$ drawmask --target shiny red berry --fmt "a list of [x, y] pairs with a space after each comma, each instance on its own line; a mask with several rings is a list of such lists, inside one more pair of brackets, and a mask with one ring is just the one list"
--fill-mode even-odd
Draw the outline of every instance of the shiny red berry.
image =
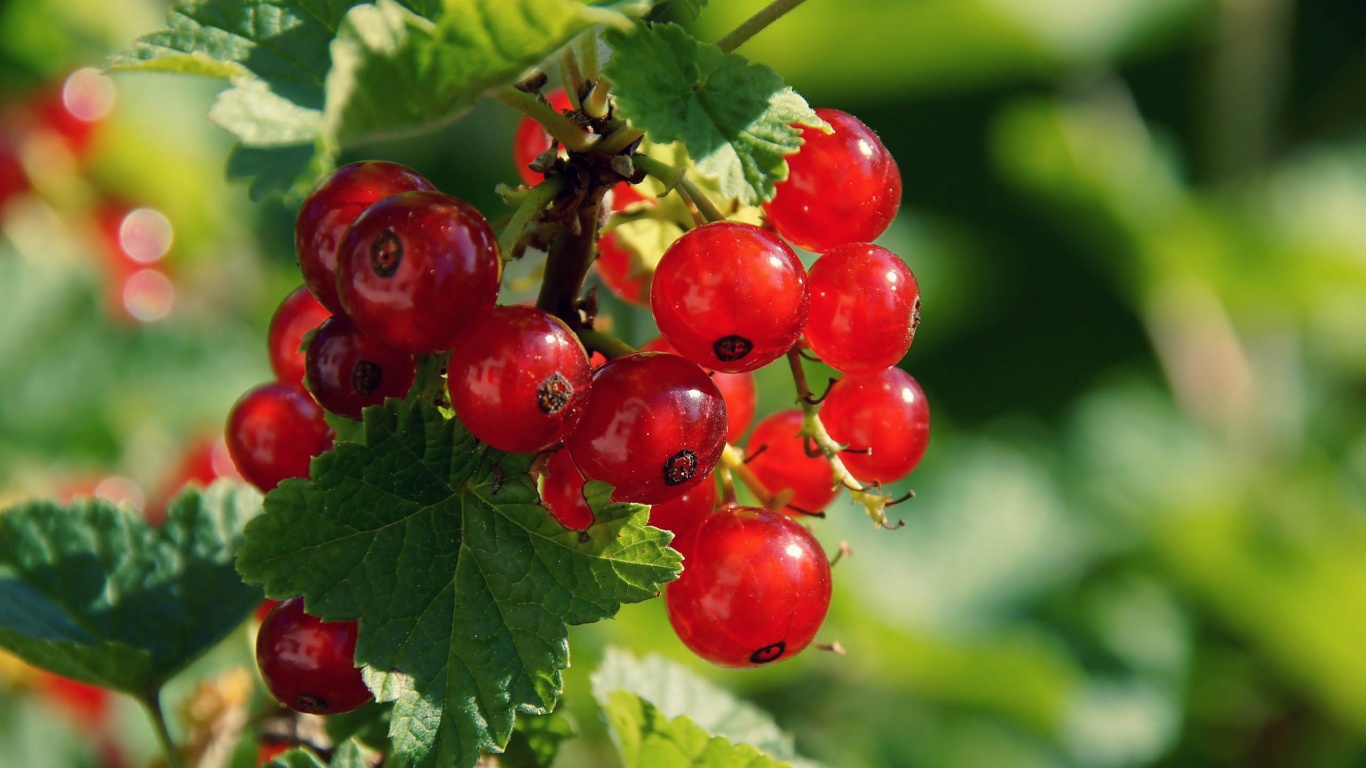
[[403, 192], [418, 190], [435, 190], [434, 186], [415, 171], [398, 164], [381, 161], [364, 161], [340, 167], [319, 185], [304, 202], [298, 213], [295, 229], [295, 242], [298, 260], [306, 284], [322, 305], [333, 314], [342, 314], [342, 306], [337, 293], [337, 253], [347, 229], [362, 212], [376, 202]]
[[841, 455], [842, 462], [863, 483], [889, 483], [906, 476], [918, 465], [928, 445], [930, 433], [929, 407], [923, 391], [911, 375], [898, 368], [892, 368], [875, 374], [846, 376], [833, 385], [821, 407], [820, 418], [834, 441], [849, 446]]
[[278, 307], [271, 321], [268, 332], [268, 348], [271, 366], [279, 382], [294, 385], [302, 385], [305, 373], [305, 353], [302, 347], [304, 335], [317, 328], [332, 315], [313, 295], [306, 286], [301, 286], [289, 294]]
[[804, 335], [813, 352], [829, 365], [845, 373], [873, 373], [896, 365], [910, 348], [919, 322], [920, 300], [919, 286], [912, 272], [898, 256], [884, 248], [866, 243], [852, 243], [834, 248], [818, 258], [809, 273], [811, 304]]
[[338, 290], [345, 312], [361, 332], [394, 347], [419, 355], [451, 349], [470, 323], [493, 308], [499, 289], [501, 265], [495, 234], [481, 213], [464, 201], [436, 192], [419, 191], [400, 194], [375, 203], [355, 220], [338, 251]]
[[258, 667], [270, 693], [285, 706], [303, 713], [325, 715], [351, 711], [374, 699], [354, 661], [358, 627], [355, 621], [325, 622], [304, 612], [303, 597], [296, 597], [280, 602], [267, 614], [258, 631], [256, 645], [256, 656]]
[[308, 476], [311, 458], [326, 451], [331, 445], [332, 433], [325, 421], [322, 408], [301, 388], [275, 383], [258, 386], [244, 395], [233, 407], [229, 415], [225, 435], [229, 452], [238, 471], [245, 479], [263, 491], [270, 491], [283, 479]]
[[584, 530], [594, 522], [594, 515], [584, 496], [585, 479], [574, 464], [567, 450], [558, 450], [550, 456], [542, 475], [541, 490], [542, 503], [562, 526], [571, 530]]
[[[727, 443], [737, 443], [744, 434], [752, 421], [757, 409], [757, 392], [753, 374], [749, 372], [731, 373], [707, 371], [713, 382], [721, 393], [726, 405], [728, 418]], [[677, 350], [663, 336], [655, 338], [641, 346], [641, 351], [654, 351], [678, 354]]]
[[902, 190], [900, 172], [893, 158], [874, 132], [855, 117], [833, 109], [817, 109], [815, 113], [835, 129], [831, 135], [810, 127], [802, 128], [803, 145], [797, 153], [788, 156], [789, 175], [786, 181], [777, 184], [774, 198], [763, 206], [769, 221], [785, 239], [809, 251], [823, 253], [843, 244], [854, 242], [871, 242], [887, 229], [899, 209]]
[[343, 316], [329, 318], [319, 327], [309, 343], [306, 356], [306, 377], [308, 388], [320, 405], [332, 412], [353, 419], [361, 419], [363, 408], [382, 403], [387, 397], [402, 398], [407, 395], [416, 375], [416, 360], [414, 356], [359, 333], [350, 320]]
[[796, 513], [815, 513], [824, 509], [837, 495], [833, 471], [828, 461], [823, 455], [811, 456], [806, 451], [806, 443], [799, 434], [804, 418], [800, 409], [775, 412], [758, 423], [749, 439], [746, 454], [746, 464], [770, 492], [776, 494], [789, 489], [793, 494], [787, 508]]
[[713, 475], [709, 475], [700, 484], [676, 498], [650, 507], [649, 525], [674, 533], [674, 538], [669, 545], [687, 557], [691, 551], [691, 541], [698, 527], [716, 507], [718, 498], [717, 484]]
[[699, 525], [693, 537], [681, 577], [664, 589], [669, 619], [680, 640], [695, 653], [714, 664], [730, 667], [755, 667], [785, 659], [798, 653], [810, 643], [826, 617], [831, 597], [831, 572], [824, 550], [804, 527], [782, 514], [758, 508], [726, 506], [709, 516]]

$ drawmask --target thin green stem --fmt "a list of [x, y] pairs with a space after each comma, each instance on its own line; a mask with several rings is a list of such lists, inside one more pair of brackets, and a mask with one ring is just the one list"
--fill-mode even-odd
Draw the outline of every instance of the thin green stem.
[[510, 260], [517, 244], [523, 236], [526, 229], [564, 189], [565, 183], [563, 179], [557, 176], [550, 176], [526, 193], [517, 209], [510, 218], [507, 225], [503, 229], [499, 239], [500, 252], [504, 261]]
[[158, 690], [139, 698], [140, 703], [144, 706], [151, 720], [159, 743], [166, 758], [166, 768], [184, 768], [184, 762], [178, 748], [171, 737], [166, 719], [160, 703], [160, 692]]
[[560, 64], [562, 79], [571, 102], [576, 109], [581, 109], [580, 95], [584, 81], [584, 78], [573, 46], [567, 46], [562, 53]]
[[585, 328], [575, 332], [589, 352], [598, 352], [608, 359], [613, 359], [634, 353], [636, 350], [627, 343], [608, 333], [591, 329]]
[[636, 167], [665, 184], [667, 190], [675, 189], [689, 199], [707, 221], [712, 222], [725, 220], [726, 216], [720, 211], [705, 193], [686, 177], [686, 171], [645, 155], [636, 155], [632, 158]]
[[616, 154], [623, 151], [637, 141], [645, 136], [645, 132], [627, 125], [623, 125], [614, 130], [599, 141], [596, 146], [597, 150], [607, 155]]
[[806, 0], [775, 0], [729, 33], [716, 42], [717, 46], [727, 53], [734, 51], [758, 33]]
[[570, 151], [586, 151], [597, 143], [597, 136], [574, 122], [536, 95], [510, 87], [490, 92], [493, 97], [539, 122], [551, 135]]

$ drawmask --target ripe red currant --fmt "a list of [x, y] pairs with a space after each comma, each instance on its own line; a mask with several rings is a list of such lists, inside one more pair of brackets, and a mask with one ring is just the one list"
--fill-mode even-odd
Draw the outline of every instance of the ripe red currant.
[[672, 532], [675, 536], [669, 545], [687, 557], [691, 551], [691, 541], [699, 525], [716, 507], [718, 497], [717, 486], [714, 475], [710, 474], [699, 485], [672, 500], [652, 506], [650, 510], [649, 525]]
[[603, 283], [612, 294], [631, 304], [642, 306], [649, 306], [650, 284], [650, 275], [636, 270], [631, 253], [618, 243], [615, 232], [607, 232], [600, 237], [597, 244], [598, 256], [594, 263], [597, 272]]
[[787, 516], [759, 508], [726, 506], [706, 518], [696, 529], [681, 577], [664, 589], [669, 620], [681, 641], [699, 656], [715, 664], [730, 667], [754, 667], [791, 657], [805, 648], [815, 636], [827, 613], [831, 596], [831, 571], [822, 547], [807, 530]]
[[888, 483], [906, 476], [919, 464], [929, 442], [929, 406], [919, 385], [909, 374], [897, 367], [874, 374], [846, 376], [833, 385], [820, 410], [821, 419], [831, 437], [849, 448], [840, 456], [846, 466], [860, 481]]
[[305, 353], [301, 350], [303, 337], [333, 315], [318, 302], [306, 286], [300, 286], [288, 295], [278, 307], [270, 323], [268, 334], [268, 347], [271, 367], [280, 383], [296, 385], [302, 384], [305, 373]]
[[811, 456], [807, 454], [804, 440], [798, 434], [803, 425], [803, 413], [799, 410], [786, 410], [774, 413], [759, 422], [749, 439], [745, 462], [767, 489], [775, 494], [791, 488], [793, 495], [787, 506], [795, 512], [815, 513], [824, 509], [836, 496], [833, 471], [824, 455]]
[[585, 479], [574, 464], [567, 450], [558, 450], [549, 457], [542, 478], [540, 491], [543, 504], [563, 527], [572, 530], [584, 530], [594, 522], [594, 515], [584, 496]]
[[460, 346], [453, 351], [447, 373], [451, 404], [459, 418], [475, 437], [502, 451], [533, 454], [559, 444], [578, 420], [587, 396], [591, 376], [587, 353], [575, 335], [563, 321], [533, 306], [504, 306], [474, 321]]
[[310, 341], [306, 352], [307, 386], [319, 404], [331, 412], [353, 419], [361, 419], [363, 408], [381, 403], [388, 397], [402, 398], [407, 395], [416, 375], [416, 360], [411, 354], [398, 350], [360, 333], [345, 316], [337, 316], [329, 319], [320, 326]]
[[[731, 373], [707, 371], [721, 393], [726, 405], [728, 418], [727, 441], [731, 443], [737, 443], [753, 419], [757, 408], [757, 392], [753, 374], [749, 372]], [[642, 346], [640, 351], [656, 351], [678, 354], [677, 350], [664, 337], [656, 337]]]
[[875, 133], [855, 117], [833, 109], [816, 109], [815, 113], [835, 129], [831, 135], [809, 127], [802, 128], [803, 145], [797, 153], [788, 156], [789, 175], [786, 181], [777, 184], [774, 198], [764, 205], [769, 221], [784, 238], [806, 250], [822, 253], [842, 244], [854, 242], [871, 242], [884, 232], [896, 215], [901, 199], [901, 177], [895, 161]]
[[346, 314], [363, 333], [399, 349], [420, 355], [451, 349], [472, 320], [492, 310], [500, 287], [501, 265], [495, 234], [481, 213], [467, 202], [436, 192], [420, 191], [392, 196], [371, 206], [354, 221], [338, 251], [338, 292]]
[[311, 458], [326, 451], [331, 446], [332, 434], [324, 419], [322, 408], [301, 388], [272, 382], [250, 390], [235, 404], [229, 414], [225, 436], [229, 452], [238, 471], [245, 479], [264, 492], [270, 491], [283, 479], [308, 476]]
[[[550, 149], [554, 140], [541, 124], [529, 117], [523, 117], [519, 123], [514, 135], [513, 150], [514, 161], [519, 175], [525, 184], [532, 187], [544, 179], [544, 175], [528, 168], [535, 159]], [[545, 97], [556, 111], [563, 113], [572, 109], [572, 105], [568, 96], [564, 89], [556, 89]]]
[[725, 443], [726, 407], [718, 389], [700, 367], [678, 356], [664, 353], [641, 352], [610, 360], [593, 373], [592, 390], [578, 425], [565, 441], [573, 460], [585, 477], [607, 482], [615, 487], [614, 499], [653, 504], [675, 498], [704, 481], [719, 460]]
[[280, 602], [267, 614], [258, 631], [256, 645], [256, 656], [258, 667], [270, 693], [284, 705], [299, 712], [324, 715], [353, 711], [373, 699], [363, 681], [361, 671], [354, 662], [358, 625], [355, 621], [325, 622], [304, 612], [303, 597], [296, 597]]
[[298, 261], [306, 284], [322, 305], [333, 314], [341, 314], [343, 309], [337, 293], [337, 266], [338, 250], [347, 229], [362, 212], [374, 203], [399, 193], [416, 190], [435, 190], [434, 186], [415, 171], [394, 163], [379, 161], [366, 161], [343, 166], [319, 184], [301, 206], [296, 222], [295, 240]]
[[806, 271], [794, 252], [771, 232], [749, 224], [725, 221], [702, 225], [680, 236], [664, 253], [654, 275], [651, 293], [651, 308], [660, 331], [683, 356], [709, 369], [727, 372], [754, 370], [784, 355], [800, 335], [808, 310]]
[[804, 335], [813, 352], [829, 365], [843, 372], [852, 374], [871, 373], [896, 365], [911, 346], [919, 320], [920, 300], [918, 283], [907, 265], [892, 252], [878, 246], [865, 243], [853, 243], [834, 248], [818, 258], [809, 273], [811, 304]]

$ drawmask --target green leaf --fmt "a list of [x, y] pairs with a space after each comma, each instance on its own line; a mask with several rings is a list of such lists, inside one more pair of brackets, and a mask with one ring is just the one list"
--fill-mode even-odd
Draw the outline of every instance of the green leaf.
[[599, 669], [592, 676], [594, 696], [602, 706], [628, 768], [633, 766], [786, 765], [817, 768], [819, 764], [798, 757], [791, 736], [781, 731], [765, 712], [737, 699], [680, 666], [655, 655], [639, 660], [621, 649], [609, 648]]
[[334, 749], [332, 759], [325, 764], [317, 755], [307, 749], [296, 747], [272, 759], [268, 766], [272, 768], [372, 768], [378, 755], [354, 739], [348, 739]]
[[0, 646], [32, 664], [81, 681], [145, 697], [240, 625], [262, 601], [260, 590], [243, 584], [233, 568], [233, 557], [242, 540], [242, 525], [260, 511], [260, 495], [248, 488], [218, 482], [207, 491], [190, 490], [173, 501], [165, 523], [151, 528], [137, 512], [99, 500], [81, 501], [65, 508], [50, 501], [31, 501], [0, 514]]
[[557, 712], [544, 715], [529, 715], [519, 716], [513, 733], [499, 763], [507, 768], [547, 768], [551, 766], [562, 742], [577, 735], [577, 729], [573, 722], [565, 716]]
[[361, 620], [356, 660], [368, 666], [365, 679], [381, 701], [395, 701], [390, 733], [396, 754], [421, 766], [473, 766], [482, 752], [501, 752], [512, 731], [515, 712], [546, 713], [556, 707], [568, 661], [567, 627], [613, 616], [622, 604], [653, 598], [679, 571], [680, 558], [666, 546], [669, 534], [646, 526], [647, 509], [642, 505], [605, 504], [611, 488], [594, 486], [589, 493], [598, 521], [583, 534], [560, 528], [541, 506], [528, 470], [533, 457], [505, 454], [480, 446], [456, 420], [447, 420], [430, 404], [392, 401], [366, 411], [364, 442], [343, 443], [313, 462], [313, 481], [287, 480], [266, 498], [266, 513], [250, 526], [238, 565], [248, 582], [265, 584], [271, 596], [304, 595], [309, 612], [327, 620]]
[[347, 0], [185, 0], [172, 6], [167, 29], [138, 39], [132, 49], [113, 58], [114, 69], [189, 73], [231, 79], [232, 87], [220, 95], [209, 116], [240, 141], [230, 160], [229, 178], [250, 180], [253, 199], [274, 192], [301, 193], [332, 166], [341, 147], [429, 126], [461, 116], [487, 90], [509, 84], [585, 30], [600, 23], [622, 26], [631, 23], [621, 9], [566, 0], [378, 0], [373, 4]]
[[796, 152], [801, 144], [798, 125], [826, 127], [806, 102], [771, 69], [694, 38], [676, 24], [639, 25], [629, 33], [609, 29], [606, 38], [615, 51], [603, 74], [613, 82], [617, 109], [654, 142], [665, 144], [681, 140], [702, 173], [716, 179], [723, 194], [753, 205], [772, 198], [775, 183], [787, 177], [786, 155]]

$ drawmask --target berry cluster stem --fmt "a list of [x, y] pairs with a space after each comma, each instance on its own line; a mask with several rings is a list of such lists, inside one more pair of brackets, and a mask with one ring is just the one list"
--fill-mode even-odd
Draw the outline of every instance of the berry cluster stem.
[[665, 185], [667, 191], [677, 191], [696, 207], [706, 221], [710, 222], [723, 221], [726, 217], [713, 202], [695, 183], [688, 179], [685, 171], [646, 155], [638, 154], [632, 157], [635, 166], [658, 180]]
[[586, 327], [579, 309], [579, 296], [591, 265], [596, 255], [596, 241], [602, 201], [609, 187], [593, 184], [587, 191], [582, 202], [573, 215], [573, 219], [562, 224], [551, 243], [547, 256], [545, 272], [537, 302], [538, 307], [560, 318], [576, 331]]
[[516, 251], [516, 246], [523, 236], [526, 229], [563, 190], [565, 186], [564, 179], [553, 175], [540, 183], [524, 194], [516, 211], [512, 214], [499, 237], [499, 247], [501, 256], [505, 263], [513, 258]]
[[[750, 491], [763, 507], [770, 509], [781, 509], [787, 502], [780, 499], [768, 490], [763, 483], [746, 464], [744, 456], [740, 449], [728, 443], [724, 449], [721, 461], [722, 469], [738, 478]], [[733, 496], [733, 485], [727, 482], [727, 486]], [[727, 501], [734, 501], [732, 497]]]
[[493, 97], [539, 122], [547, 132], [570, 151], [586, 151], [597, 142], [597, 135], [580, 126], [558, 111], [541, 97], [509, 86], [490, 93]]
[[884, 528], [898, 528], [905, 524], [903, 520], [894, 525], [888, 523], [886, 509], [893, 500], [891, 496], [880, 492], [880, 488], [863, 485], [848, 469], [838, 455], [844, 448], [830, 436], [819, 417], [819, 403], [814, 403], [802, 364], [799, 350], [795, 346], [787, 355], [797, 392], [797, 400], [804, 415], [801, 436], [805, 439], [810, 439], [825, 456], [832, 469], [835, 483], [846, 488], [855, 502], [864, 506], [869, 516], [877, 526]]
[[775, 0], [747, 20], [734, 30], [717, 41], [716, 45], [727, 53], [731, 53], [768, 26], [784, 15], [798, 6], [806, 0]]

